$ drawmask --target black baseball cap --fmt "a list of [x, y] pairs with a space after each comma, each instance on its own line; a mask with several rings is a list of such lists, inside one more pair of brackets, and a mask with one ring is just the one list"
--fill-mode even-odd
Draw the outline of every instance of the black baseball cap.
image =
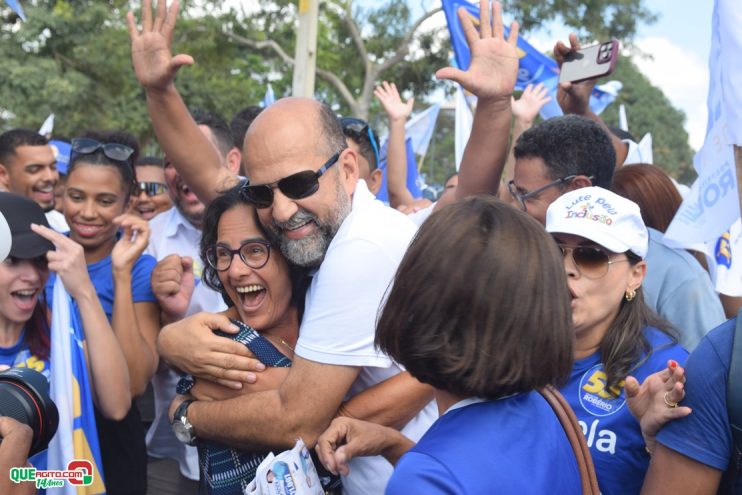
[[29, 225], [33, 223], [49, 227], [45, 214], [37, 203], [26, 197], [6, 192], [0, 192], [0, 211], [7, 221], [11, 235], [11, 245], [9, 256], [21, 259], [31, 259], [41, 256], [50, 250], [54, 250], [54, 246], [51, 242], [32, 231]]

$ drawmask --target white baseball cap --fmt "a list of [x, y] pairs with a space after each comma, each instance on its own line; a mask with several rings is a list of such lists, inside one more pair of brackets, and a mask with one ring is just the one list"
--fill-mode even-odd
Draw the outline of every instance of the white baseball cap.
[[561, 196], [548, 207], [546, 219], [546, 230], [550, 233], [564, 233], [584, 237], [609, 250], [618, 253], [629, 251], [644, 259], [648, 249], [648, 232], [641, 216], [640, 209], [637, 204], [608, 190], [598, 187], [590, 187], [573, 190]]
[[11, 249], [12, 238], [9, 226], [5, 218], [0, 211], [0, 262], [4, 261], [8, 255]]

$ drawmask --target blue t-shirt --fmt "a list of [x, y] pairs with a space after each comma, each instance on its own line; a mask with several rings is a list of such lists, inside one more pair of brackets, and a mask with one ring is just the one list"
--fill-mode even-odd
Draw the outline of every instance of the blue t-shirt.
[[681, 405], [691, 407], [692, 413], [686, 417], [667, 423], [657, 436], [657, 440], [665, 446], [701, 463], [722, 471], [726, 470], [733, 451], [733, 437], [728, 416], [726, 394], [735, 328], [737, 318], [733, 318], [708, 333], [687, 360], [686, 369], [685, 397]]
[[[101, 260], [87, 265], [89, 275], [108, 320], [112, 320], [114, 296], [114, 282], [110, 255]], [[143, 254], [136, 261], [132, 269], [132, 299], [134, 303], [141, 302], [156, 302], [156, 298], [152, 291], [150, 279], [151, 273], [157, 262], [151, 255]], [[53, 287], [57, 276], [52, 272], [46, 285], [46, 299], [50, 306], [53, 299]]]
[[476, 403], [449, 411], [437, 420], [414, 447], [400, 459], [386, 488], [386, 495], [406, 495], [410, 493], [439, 494], [462, 494], [511, 493], [516, 494], [581, 493], [581, 481], [574, 453], [564, 430], [549, 404], [536, 391], [499, 400]]
[[[569, 382], [560, 390], [574, 411], [586, 437], [594, 463], [599, 485], [603, 495], [639, 493], [649, 464], [649, 459], [639, 424], [627, 407], [622, 381], [617, 397], [606, 391], [606, 377], [598, 352], [583, 359], [575, 361]], [[670, 337], [655, 328], [646, 327], [644, 333], [650, 344], [652, 352], [640, 360], [641, 364], [629, 374], [642, 383], [647, 376], [666, 368], [669, 358], [684, 364], [688, 354], [680, 345], [674, 343]]]

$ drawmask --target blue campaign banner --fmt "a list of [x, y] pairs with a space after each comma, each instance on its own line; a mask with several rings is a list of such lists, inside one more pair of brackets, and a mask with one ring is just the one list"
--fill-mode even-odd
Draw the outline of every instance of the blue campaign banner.
[[23, 8], [17, 0], [6, 0], [6, 4], [24, 21], [28, 20], [27, 19], [24, 12]]
[[[412, 142], [411, 138], [407, 138], [406, 143], [407, 165], [407, 187], [412, 196], [417, 199], [422, 197], [422, 192], [419, 185], [419, 179], [415, 154], [412, 146]], [[376, 198], [386, 203], [389, 202], [387, 186], [387, 153], [388, 141], [381, 150], [381, 159], [379, 167], [383, 174], [382, 179], [382, 183]]]
[[[517, 42], [517, 46], [520, 59], [518, 77], [515, 88], [519, 91], [525, 89], [528, 84], [534, 84], [544, 83], [549, 89], [556, 88], [558, 72], [558, 68], [555, 61], [537, 50], [519, 35]], [[457, 15], [457, 11], [460, 7], [464, 7], [472, 18], [476, 27], [479, 22], [479, 7], [465, 0], [442, 0], [442, 5], [447, 21], [452, 46], [454, 50], [456, 62], [459, 69], [467, 70], [470, 63], [471, 57], [462, 26]], [[505, 25], [505, 35], [509, 35], [509, 27]]]

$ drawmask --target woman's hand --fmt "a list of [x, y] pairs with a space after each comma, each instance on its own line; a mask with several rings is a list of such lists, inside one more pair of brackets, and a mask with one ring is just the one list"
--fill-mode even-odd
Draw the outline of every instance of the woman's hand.
[[639, 423], [648, 449], [652, 451], [657, 433], [667, 422], [684, 417], [691, 413], [691, 408], [676, 405], [685, 397], [684, 385], [685, 381], [684, 370], [676, 361], [668, 360], [668, 367], [647, 377], [640, 386], [635, 378], [630, 376], [626, 378], [625, 388], [628, 407]]
[[373, 423], [345, 417], [340, 417], [333, 420], [327, 430], [320, 435], [315, 448], [320, 460], [327, 469], [334, 474], [348, 475], [349, 471], [348, 463], [352, 458], [360, 456], [383, 455], [394, 465], [401, 456], [415, 444], [395, 429], [390, 428]]
[[48, 240], [55, 245], [56, 250], [47, 252], [48, 268], [60, 277], [68, 293], [76, 299], [87, 291], [95, 292], [87, 270], [83, 247], [66, 236], [42, 225], [32, 224], [31, 228], [34, 232]]
[[111, 259], [113, 270], [130, 273], [136, 261], [141, 255], [148, 245], [150, 233], [148, 222], [140, 217], [130, 214], [124, 214], [117, 217], [113, 220], [123, 231], [122, 236], [116, 243], [111, 254]]

